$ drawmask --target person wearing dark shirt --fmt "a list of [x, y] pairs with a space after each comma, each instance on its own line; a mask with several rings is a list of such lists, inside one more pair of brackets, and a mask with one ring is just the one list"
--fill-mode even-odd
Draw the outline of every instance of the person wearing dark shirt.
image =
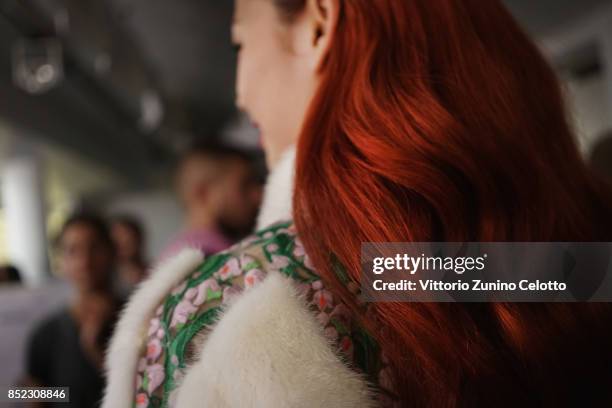
[[[115, 257], [111, 237], [104, 221], [95, 215], [87, 214], [78, 214], [68, 220], [61, 231], [58, 242], [60, 270], [74, 287], [75, 293], [70, 303], [64, 308], [55, 312], [41, 322], [32, 333], [29, 340], [26, 359], [27, 385], [51, 387], [69, 387], [70, 404], [58, 403], [61, 407], [77, 407], [82, 408], [97, 407], [101, 399], [104, 382], [102, 367], [104, 351], [108, 340], [111, 336], [119, 305], [112, 292], [112, 273]], [[45, 403], [45, 407], [54, 406]]]

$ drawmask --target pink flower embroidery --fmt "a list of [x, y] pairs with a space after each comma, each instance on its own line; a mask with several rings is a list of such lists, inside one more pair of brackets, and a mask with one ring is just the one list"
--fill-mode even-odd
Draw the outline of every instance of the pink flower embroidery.
[[148, 336], [151, 336], [158, 331], [159, 328], [160, 330], [160, 319], [156, 317], [150, 320], [150, 323], [148, 331]]
[[251, 288], [261, 282], [265, 277], [266, 276], [264, 272], [258, 269], [253, 269], [246, 273], [244, 280], [245, 286], [247, 288]]
[[220, 279], [224, 280], [228, 280], [241, 274], [241, 269], [237, 258], [232, 258], [226, 262], [216, 274], [217, 274]]
[[316, 317], [319, 323], [324, 327], [328, 324], [330, 317], [327, 313], [324, 312], [320, 312]]
[[149, 400], [148, 399], [147, 395], [144, 393], [138, 393], [136, 397], [136, 408], [147, 408]]
[[255, 265], [259, 266], [259, 262], [257, 262], [255, 258], [247, 254], [242, 254], [240, 257], [240, 263], [242, 271], [246, 270], [248, 268], [246, 267], [250, 268], [254, 267], [251, 265]]
[[186, 323], [192, 313], [193, 313], [198, 309], [188, 300], [183, 299], [175, 308], [172, 319], [170, 325], [171, 328], [175, 327], [178, 323], [184, 324]]
[[162, 364], [155, 364], [148, 367], [147, 370], [147, 376], [149, 380], [148, 385], [148, 389], [147, 391], [150, 396], [163, 382], [165, 377], [164, 370]]
[[193, 302], [194, 305], [198, 306], [202, 304], [208, 300], [209, 290], [213, 292], [217, 292], [221, 291], [221, 289], [215, 278], [210, 278], [200, 283], [197, 287], [197, 294]]
[[185, 292], [184, 297], [186, 299], [192, 301], [196, 296], [198, 292], [199, 291], [195, 288], [190, 288]]
[[324, 334], [328, 339], [332, 341], [336, 341], [339, 335], [336, 329], [332, 326], [326, 328], [325, 327]]
[[156, 337], [159, 339], [162, 339], [163, 338], [165, 334], [164, 330], [160, 328], [156, 333]]
[[266, 246], [267, 251], [271, 253], [278, 251], [279, 248], [277, 244], [273, 243]]
[[328, 306], [330, 306], [333, 300], [332, 293], [326, 290], [320, 290], [315, 293], [313, 297], [313, 301], [321, 311], [325, 310]]
[[312, 264], [310, 257], [306, 254], [305, 253], [303, 260], [304, 266], [309, 269], [312, 270], [314, 270], [314, 264]]
[[271, 269], [274, 270], [278, 270], [283, 268], [289, 265], [289, 259], [286, 257], [278, 255], [272, 255], [272, 261], [270, 265]]
[[305, 250], [303, 245], [300, 239], [298, 238], [296, 238], [294, 242], [294, 244], [293, 255], [296, 257], [301, 257], [305, 255]]
[[162, 348], [160, 340], [157, 338], [152, 339], [147, 345], [146, 356], [149, 361], [155, 361], [158, 359], [162, 352]]
[[275, 234], [276, 236], [283, 235], [291, 235], [288, 228], [280, 228], [278, 229], [277, 229]]

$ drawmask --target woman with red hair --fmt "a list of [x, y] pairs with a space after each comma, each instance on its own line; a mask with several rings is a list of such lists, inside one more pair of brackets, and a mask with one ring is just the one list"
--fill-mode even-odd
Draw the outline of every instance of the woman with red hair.
[[[121, 321], [108, 356], [109, 381], [104, 407], [204, 407], [353, 407], [386, 406], [429, 407], [610, 406], [612, 366], [611, 308], [608, 304], [440, 303], [359, 302], [360, 242], [493, 241], [610, 241], [612, 237], [612, 192], [588, 171], [577, 150], [565, 114], [559, 85], [549, 65], [498, 0], [236, 0], [233, 36], [238, 49], [237, 102], [259, 127], [272, 172], [260, 220], [261, 229], [244, 243], [205, 260], [190, 250], [163, 264], [132, 298]], [[266, 226], [266, 222], [285, 217], [292, 219]]]

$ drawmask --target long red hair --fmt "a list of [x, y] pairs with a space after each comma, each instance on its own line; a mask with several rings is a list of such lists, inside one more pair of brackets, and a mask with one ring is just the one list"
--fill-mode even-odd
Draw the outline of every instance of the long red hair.
[[[330, 51], [321, 69], [322, 83], [312, 104], [299, 140], [294, 201], [294, 221], [314, 265], [335, 294], [349, 304], [378, 342], [392, 364], [398, 397], [408, 406], [492, 406], [526, 404], [565, 406], [602, 398], [612, 365], [611, 312], [608, 304], [513, 304], [371, 303], [369, 317], [361, 316], [353, 298], [331, 269], [330, 257], [338, 258], [354, 281], [359, 282], [361, 242], [431, 241], [612, 241], [612, 193], [585, 168], [566, 118], [559, 83], [547, 62], [498, 0], [339, 0], [340, 12]], [[302, 10], [305, 0], [274, 0], [285, 19]]]

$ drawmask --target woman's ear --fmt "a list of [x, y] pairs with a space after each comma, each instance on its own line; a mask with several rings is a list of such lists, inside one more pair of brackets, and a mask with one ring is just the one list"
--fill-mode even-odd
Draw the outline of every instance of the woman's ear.
[[317, 71], [324, 61], [329, 51], [336, 28], [338, 20], [340, 4], [340, 0], [307, 0], [306, 5], [304, 18], [302, 20], [303, 29], [301, 34], [305, 36], [302, 43], [305, 47], [307, 52], [310, 66]]

